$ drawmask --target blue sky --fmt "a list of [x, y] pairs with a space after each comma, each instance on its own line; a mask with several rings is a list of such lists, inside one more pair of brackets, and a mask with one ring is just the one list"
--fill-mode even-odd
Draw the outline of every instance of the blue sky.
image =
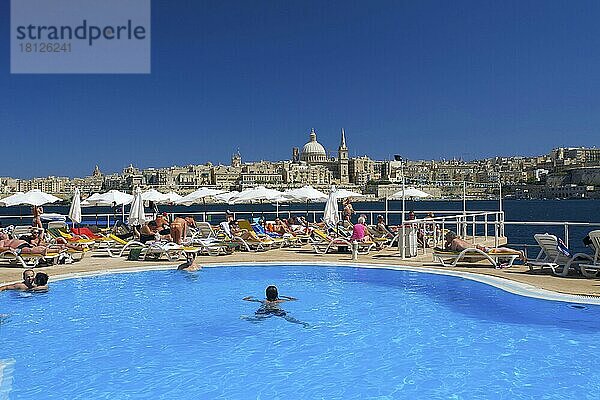
[[303, 146], [312, 127], [327, 150], [338, 148], [340, 128], [345, 128], [351, 156], [366, 155], [382, 160], [399, 153], [409, 159], [480, 158], [501, 155], [543, 155], [556, 146], [598, 146], [600, 133], [600, 3], [596, 1], [305, 1], [221, 1], [177, 0], [152, 2], [152, 73], [148, 75], [10, 75], [8, 0], [0, 1], [0, 136], [2, 140], [0, 176], [26, 177], [51, 175], [78, 176], [88, 175], [97, 163], [104, 172], [117, 172], [130, 163], [143, 168], [208, 162], [227, 163], [238, 147], [245, 161], [290, 159], [292, 146]]

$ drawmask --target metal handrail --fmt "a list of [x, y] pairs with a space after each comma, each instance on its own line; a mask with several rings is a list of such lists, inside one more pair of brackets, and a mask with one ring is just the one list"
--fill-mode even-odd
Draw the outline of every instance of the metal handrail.
[[[504, 220], [504, 211], [469, 211], [465, 212], [453, 210], [434, 210], [430, 211], [418, 210], [418, 215], [433, 212], [440, 216], [405, 221], [406, 224], [440, 223], [443, 231], [447, 225], [455, 226], [458, 234], [462, 236], [471, 238], [474, 240], [478, 233], [477, 228], [483, 226], [483, 236], [486, 240], [493, 235], [497, 244], [498, 237], [504, 237], [504, 227], [508, 225], [517, 226], [563, 226], [565, 245], [569, 245], [570, 227], [600, 227], [600, 222], [541, 221], [508, 221]], [[275, 216], [280, 215], [289, 217], [300, 214], [307, 214], [306, 210], [282, 210], [278, 213], [274, 211], [234, 211], [234, 217], [259, 215], [264, 216]], [[122, 220], [122, 216], [112, 213], [82, 214], [83, 220], [106, 221], [107, 226], [111, 226], [117, 220]], [[197, 211], [193, 212], [168, 213], [171, 217], [178, 215], [202, 216], [202, 221], [212, 221], [215, 216], [224, 218], [226, 211]], [[375, 223], [377, 215], [402, 215], [402, 210], [366, 210], [357, 214], [366, 214], [371, 225]], [[34, 216], [30, 215], [0, 215], [0, 221], [18, 218], [28, 224]], [[308, 210], [309, 221], [318, 222], [324, 211], [320, 210]], [[489, 230], [493, 227], [494, 231], [492, 235]]]

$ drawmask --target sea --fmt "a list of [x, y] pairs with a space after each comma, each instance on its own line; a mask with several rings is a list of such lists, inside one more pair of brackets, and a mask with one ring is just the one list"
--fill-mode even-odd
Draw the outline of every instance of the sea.
[[[511, 200], [503, 200], [502, 206], [505, 213], [505, 233], [511, 246], [535, 245], [533, 237], [534, 233], [550, 233], [562, 238], [566, 237], [564, 222], [589, 223], [593, 226], [568, 226], [569, 247], [573, 252], [588, 251], [581, 242], [590, 230], [600, 229], [600, 200], [581, 199], [573, 200]], [[203, 204], [188, 206], [178, 206], [162, 205], [158, 207], [160, 211], [179, 215], [196, 214], [196, 220], [206, 219], [214, 225], [222, 221], [226, 210], [236, 213], [236, 218], [257, 218], [274, 219], [278, 208], [280, 217], [308, 215], [308, 221], [321, 220], [325, 203], [308, 203], [274, 204], [264, 203], [231, 205], [223, 204]], [[405, 204], [405, 212], [414, 211], [417, 218], [424, 218], [429, 210], [437, 216], [442, 216], [449, 212], [463, 211], [463, 200], [451, 201], [425, 200], [417, 201], [407, 200]], [[31, 224], [30, 208], [26, 206], [14, 206], [12, 207], [0, 207], [0, 222], [1, 226]], [[84, 224], [107, 225], [107, 215], [111, 215], [111, 221], [121, 218], [122, 211], [104, 207], [83, 208]], [[380, 213], [384, 215], [385, 205], [383, 201], [353, 202], [356, 215], [366, 213], [368, 222]], [[500, 206], [499, 201], [485, 200], [467, 200], [466, 211], [498, 211]], [[401, 220], [402, 201], [388, 201], [388, 224], [393, 225], [399, 224]], [[44, 212], [68, 215], [69, 205], [45, 205]], [[529, 221], [560, 223], [562, 225], [519, 225], [510, 223]], [[153, 211], [147, 207], [148, 214]], [[493, 228], [488, 231], [493, 235]], [[482, 232], [482, 226], [477, 230]]]

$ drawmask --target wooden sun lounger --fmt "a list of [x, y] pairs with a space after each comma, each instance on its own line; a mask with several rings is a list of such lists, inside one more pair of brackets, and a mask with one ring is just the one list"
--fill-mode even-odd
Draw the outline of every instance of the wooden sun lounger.
[[434, 249], [433, 254], [433, 259], [446, 267], [449, 266], [454, 267], [460, 263], [463, 264], [470, 264], [481, 261], [488, 261], [496, 268], [500, 268], [504, 263], [506, 268], [511, 267], [515, 261], [520, 255], [516, 253], [498, 252], [488, 252], [475, 248], [469, 248], [459, 252], [455, 251], [450, 251], [438, 249]]

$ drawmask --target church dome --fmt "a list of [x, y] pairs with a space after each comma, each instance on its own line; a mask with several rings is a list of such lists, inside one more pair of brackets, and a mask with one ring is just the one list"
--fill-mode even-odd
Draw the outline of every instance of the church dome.
[[310, 141], [303, 146], [300, 159], [307, 162], [323, 162], [327, 160], [325, 148], [316, 140], [316, 134], [314, 130], [315, 129], [311, 129], [310, 136]]

